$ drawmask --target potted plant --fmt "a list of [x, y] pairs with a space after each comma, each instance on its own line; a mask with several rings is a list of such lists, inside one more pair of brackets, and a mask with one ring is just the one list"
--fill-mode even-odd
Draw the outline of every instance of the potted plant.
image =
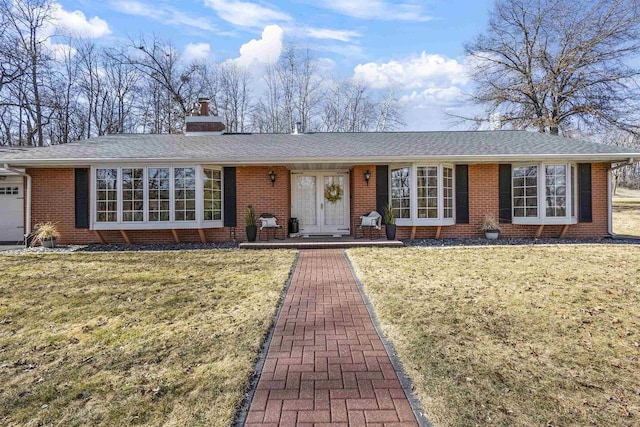
[[54, 248], [56, 245], [56, 240], [61, 236], [57, 228], [53, 222], [45, 222], [36, 224], [31, 245], [34, 246], [39, 243], [46, 248]]
[[498, 239], [499, 233], [503, 230], [500, 226], [498, 221], [494, 216], [490, 215], [486, 215], [483, 221], [480, 226], [480, 231], [484, 231], [487, 239], [493, 240]]
[[250, 204], [247, 208], [245, 215], [246, 231], [247, 239], [249, 242], [253, 242], [256, 240], [257, 232], [257, 218], [256, 213], [253, 207]]
[[385, 224], [385, 231], [387, 240], [395, 240], [396, 233], [395, 216], [393, 209], [389, 203], [384, 206], [383, 215], [383, 220]]

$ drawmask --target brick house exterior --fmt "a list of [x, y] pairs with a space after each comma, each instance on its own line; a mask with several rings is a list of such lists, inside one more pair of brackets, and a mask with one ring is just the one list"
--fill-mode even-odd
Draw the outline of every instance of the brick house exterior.
[[[359, 134], [305, 134], [277, 135], [223, 134], [217, 121], [209, 116], [202, 123], [192, 117], [187, 135], [113, 135], [65, 145], [32, 149], [7, 149], [0, 151], [0, 166], [7, 172], [24, 176], [25, 234], [40, 222], [55, 221], [61, 234], [60, 244], [245, 241], [245, 210], [250, 204], [259, 213], [273, 213], [284, 227], [292, 216], [300, 219], [302, 234], [353, 235], [359, 228], [361, 216], [390, 203], [397, 215], [397, 238], [468, 238], [481, 236], [479, 226], [487, 214], [500, 219], [504, 237], [604, 237], [611, 234], [610, 169], [640, 156], [630, 150], [522, 131], [365, 133]], [[343, 192], [338, 202], [331, 202], [323, 192], [333, 184]]]
[[[60, 244], [82, 244], [99, 243], [98, 237], [90, 229], [75, 227], [75, 201], [73, 192], [68, 190], [74, 188], [74, 168], [28, 168], [25, 172], [32, 177], [32, 225], [48, 221], [56, 222], [61, 233]], [[281, 167], [274, 169], [280, 178], [272, 185], [267, 176], [271, 168], [262, 166], [247, 166], [237, 168], [237, 207], [252, 205], [259, 212], [273, 212], [284, 225], [291, 216], [291, 182], [288, 169]], [[469, 223], [441, 227], [440, 238], [461, 238], [480, 237], [479, 226], [486, 214], [498, 215], [498, 164], [493, 164], [469, 165]], [[569, 226], [566, 238], [608, 237], [608, 218], [607, 177], [610, 165], [606, 163], [592, 164], [593, 222], [582, 222]], [[353, 227], [357, 227], [360, 216], [376, 208], [376, 165], [357, 165], [350, 170], [351, 180], [350, 221]], [[205, 241], [247, 240], [244, 230], [244, 209], [238, 209], [236, 215], [237, 226], [232, 229], [228, 227], [204, 229]], [[128, 230], [126, 234], [131, 243], [163, 243], [176, 241], [171, 230]], [[535, 237], [539, 226], [528, 225], [502, 224], [504, 237]], [[199, 231], [193, 229], [176, 229], [180, 242], [201, 242]], [[416, 226], [414, 238], [436, 238], [437, 226]], [[100, 231], [105, 242], [112, 243], [127, 243], [119, 230]], [[559, 237], [563, 225], [546, 225], [540, 237]], [[398, 226], [397, 238], [406, 239], [411, 237], [412, 226]], [[365, 183], [364, 174], [368, 169], [371, 173], [369, 184]]]

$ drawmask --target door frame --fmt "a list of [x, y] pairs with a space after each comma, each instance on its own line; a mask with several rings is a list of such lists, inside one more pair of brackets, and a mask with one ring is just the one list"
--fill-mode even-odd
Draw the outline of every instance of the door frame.
[[[296, 189], [296, 177], [301, 175], [306, 176], [316, 176], [316, 211], [317, 227], [306, 232], [301, 227], [300, 234], [305, 236], [312, 235], [331, 235], [337, 237], [351, 234], [350, 204], [350, 170], [340, 170], [292, 170], [290, 174], [291, 178], [291, 216], [296, 217], [295, 205]], [[326, 203], [324, 196], [324, 179], [328, 176], [335, 176], [340, 175], [344, 176], [345, 180], [343, 191], [345, 222], [343, 226], [331, 227], [324, 226], [324, 207]]]

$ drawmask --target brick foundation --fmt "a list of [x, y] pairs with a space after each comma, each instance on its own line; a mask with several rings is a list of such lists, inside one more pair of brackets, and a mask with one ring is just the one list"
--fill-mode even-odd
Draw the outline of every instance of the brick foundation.
[[[75, 229], [74, 168], [33, 168], [26, 171], [32, 178], [32, 226], [40, 222], [51, 221], [56, 223], [61, 233], [60, 244], [81, 244], [98, 243], [98, 239], [90, 229]], [[246, 240], [244, 216], [248, 205], [252, 205], [258, 214], [265, 212], [274, 213], [285, 228], [290, 215], [291, 197], [291, 173], [284, 167], [252, 166], [237, 168], [237, 226], [235, 230], [235, 238], [240, 241]], [[498, 164], [469, 165], [469, 224], [457, 224], [453, 226], [442, 227], [440, 237], [480, 237], [479, 226], [486, 214], [498, 215]], [[608, 163], [592, 164], [592, 185], [593, 223], [580, 223], [570, 226], [566, 238], [604, 237], [608, 235], [607, 178]], [[376, 168], [372, 165], [360, 165], [352, 168], [350, 175], [350, 206], [352, 231], [359, 223], [359, 216], [376, 208]], [[166, 243], [175, 241], [170, 230], [137, 230], [126, 232], [132, 243]], [[539, 226], [503, 224], [503, 237], [534, 237]], [[207, 241], [228, 241], [233, 238], [231, 229], [225, 228], [203, 230]], [[198, 230], [176, 230], [181, 242], [200, 242]], [[126, 243], [119, 231], [101, 231], [106, 243]], [[416, 238], [435, 238], [436, 227], [416, 227]], [[563, 226], [545, 226], [542, 237], [558, 237]], [[411, 227], [398, 227], [397, 238], [410, 238]], [[272, 186], [268, 175], [271, 170], [276, 171], [276, 183]], [[367, 168], [371, 174], [369, 185], [365, 182], [364, 174]]]

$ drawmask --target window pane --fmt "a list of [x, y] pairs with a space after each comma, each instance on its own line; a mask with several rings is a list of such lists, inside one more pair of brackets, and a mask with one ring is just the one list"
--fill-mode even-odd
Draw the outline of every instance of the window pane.
[[546, 214], [547, 217], [562, 217], [566, 216], [566, 165], [550, 165], [545, 168]]
[[191, 221], [195, 220], [195, 168], [174, 168], [174, 198], [175, 220], [178, 221]]
[[453, 168], [443, 167], [443, 205], [444, 209], [443, 213], [445, 218], [453, 218]]
[[[537, 185], [538, 167], [534, 165], [526, 166], [514, 167], [512, 171], [513, 207], [513, 217], [537, 217], [538, 213], [537, 206]], [[526, 210], [522, 208], [526, 206]]]
[[117, 175], [118, 170], [115, 168], [111, 168], [107, 169], [96, 169], [96, 222], [113, 222], [117, 221], [117, 191], [114, 190], [117, 188]]
[[417, 192], [418, 210], [418, 218], [437, 218], [438, 206], [438, 189], [437, 185], [438, 181], [438, 166], [421, 166], [417, 168], [418, 174], [427, 177], [418, 184]]
[[122, 187], [123, 209], [123, 216], [122, 220], [125, 222], [139, 222], [144, 220], [143, 214], [144, 210], [144, 177], [144, 168], [122, 168]]
[[148, 200], [149, 218], [149, 222], [169, 221], [169, 211], [170, 195], [168, 190], [170, 186], [170, 168], [148, 168], [148, 179], [147, 179], [149, 190]]
[[395, 214], [396, 218], [410, 218], [410, 167], [391, 169], [391, 204]]
[[221, 208], [222, 204], [222, 194], [221, 190], [222, 186], [222, 175], [220, 170], [204, 168], [203, 194], [204, 204], [204, 220], [208, 221], [215, 220], [222, 220], [222, 212]]

